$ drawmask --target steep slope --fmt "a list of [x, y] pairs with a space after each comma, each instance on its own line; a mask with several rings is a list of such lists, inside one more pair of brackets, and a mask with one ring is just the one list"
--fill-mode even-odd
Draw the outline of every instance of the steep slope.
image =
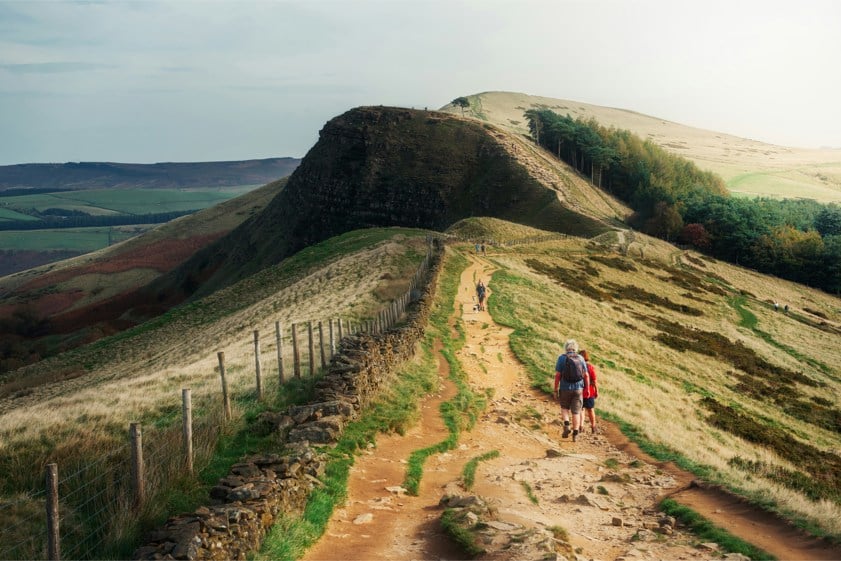
[[195, 291], [201, 296], [278, 262], [303, 247], [351, 229], [380, 226], [406, 226], [442, 230], [458, 220], [472, 216], [491, 216], [553, 231], [590, 235], [605, 231], [628, 211], [617, 202], [604, 203], [607, 198], [560, 168], [547, 167], [547, 161], [514, 135], [495, 127], [435, 112], [379, 107], [365, 107], [352, 110], [329, 121], [320, 132], [320, 138], [290, 178], [287, 188], [260, 214], [153, 286], [154, 299], [176, 302]]
[[[719, 132], [705, 130], [623, 109], [606, 107], [575, 101], [537, 96], [513, 92], [484, 92], [468, 96], [470, 107], [466, 113], [477, 119], [498, 125], [519, 133], [528, 133], [524, 111], [534, 108], [548, 108], [560, 114], [585, 119], [594, 118], [603, 126], [629, 130], [642, 138], [649, 139], [663, 148], [696, 163], [702, 169], [715, 172], [723, 178], [732, 192], [752, 196], [810, 198], [825, 202], [841, 202], [841, 149], [809, 149], [778, 146]], [[461, 116], [462, 108], [448, 103], [440, 110]]]
[[7, 319], [0, 323], [4, 344], [0, 350], [1, 372], [37, 359], [44, 354], [50, 354], [116, 332], [138, 322], [122, 315], [131, 308], [140, 313], [146, 301], [136, 293], [139, 289], [184, 261], [201, 248], [224, 236], [243, 221], [257, 214], [284, 186], [286, 179], [277, 181], [221, 204], [160, 226], [142, 235], [99, 251], [0, 278], [0, 316]]

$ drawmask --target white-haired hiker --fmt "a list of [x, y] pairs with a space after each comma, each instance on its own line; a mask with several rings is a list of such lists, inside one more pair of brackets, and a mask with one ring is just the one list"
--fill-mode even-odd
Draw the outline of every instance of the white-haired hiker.
[[589, 389], [589, 378], [587, 374], [587, 365], [583, 358], [578, 353], [578, 344], [574, 339], [570, 339], [564, 344], [565, 353], [558, 357], [555, 368], [554, 393], [559, 399], [564, 425], [562, 436], [564, 439], [570, 435], [570, 416], [572, 420], [572, 431], [573, 441], [577, 440], [581, 423], [582, 395], [585, 387]]

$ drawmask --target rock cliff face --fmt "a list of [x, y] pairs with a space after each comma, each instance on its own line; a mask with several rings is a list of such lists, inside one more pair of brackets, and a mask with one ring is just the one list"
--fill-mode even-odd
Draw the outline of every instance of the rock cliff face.
[[381, 107], [356, 108], [329, 121], [320, 132], [320, 138], [288, 181], [287, 185], [262, 213], [192, 259], [157, 287], [158, 300], [206, 294], [273, 264], [307, 246], [347, 231], [368, 227], [399, 226], [443, 230], [460, 219], [472, 216], [491, 216], [544, 229], [568, 232], [585, 219], [562, 206], [555, 192], [539, 184], [482, 123], [463, 120], [444, 113]]

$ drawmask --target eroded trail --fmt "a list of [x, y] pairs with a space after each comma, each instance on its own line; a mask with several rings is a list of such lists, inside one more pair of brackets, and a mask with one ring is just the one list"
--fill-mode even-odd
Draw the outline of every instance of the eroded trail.
[[[494, 323], [488, 311], [475, 311], [475, 284], [481, 278], [493, 293], [491, 263], [478, 256], [471, 256], [471, 264], [462, 274], [453, 313], [465, 323], [466, 343], [457, 355], [473, 387], [490, 392], [490, 404], [473, 430], [461, 434], [459, 446], [451, 452], [430, 457], [426, 462], [419, 497], [407, 496], [398, 489], [405, 477], [406, 461], [412, 452], [446, 439], [446, 432], [438, 406], [455, 394], [455, 387], [447, 379], [447, 362], [439, 357], [440, 391], [424, 398], [422, 421], [405, 435], [380, 435], [375, 448], [358, 458], [350, 474], [347, 503], [334, 514], [324, 536], [304, 557], [305, 561], [349, 559], [461, 559], [465, 557], [441, 531], [439, 501], [444, 494], [477, 495], [487, 499], [493, 507], [500, 527], [511, 531], [487, 535], [483, 559], [540, 558], [547, 552], [522, 550], [521, 536], [530, 529], [564, 528], [572, 548], [589, 559], [721, 559], [714, 546], [698, 546], [697, 539], [677, 528], [662, 533], [655, 505], [665, 495], [677, 493], [677, 499], [736, 534], [783, 559], [836, 559], [840, 554], [780, 524], [765, 527], [710, 489], [687, 489], [692, 476], [672, 465], [659, 465], [628, 442], [616, 428], [604, 424], [602, 434], [585, 433], [574, 443], [560, 436], [559, 408], [546, 395], [531, 389], [523, 368], [509, 348], [510, 330]], [[472, 489], [463, 487], [462, 472], [467, 461], [495, 449], [499, 457], [480, 463]], [[753, 540], [759, 533], [770, 539]], [[694, 493], [705, 500], [690, 500]]]

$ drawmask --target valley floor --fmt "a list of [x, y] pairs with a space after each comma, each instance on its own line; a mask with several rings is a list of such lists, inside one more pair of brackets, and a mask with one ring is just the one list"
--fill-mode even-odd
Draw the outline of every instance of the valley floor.
[[[741, 538], [782, 559], [837, 559], [840, 553], [806, 537], [791, 526], [751, 508], [735, 498], [712, 489], [691, 486], [692, 475], [670, 464], [658, 464], [626, 439], [616, 427], [599, 419], [600, 432], [592, 435], [588, 429], [576, 442], [561, 438], [560, 409], [547, 396], [530, 387], [524, 370], [509, 348], [509, 330], [495, 323], [489, 313], [473, 311], [474, 284], [479, 277], [487, 282], [494, 270], [488, 261], [472, 255], [470, 265], [462, 274], [453, 312], [465, 325], [466, 341], [458, 357], [474, 388], [492, 390], [490, 404], [472, 431], [463, 434], [455, 451], [430, 457], [425, 466], [419, 496], [407, 496], [400, 486], [405, 476], [407, 458], [414, 451], [445, 439], [447, 432], [439, 413], [439, 405], [456, 394], [444, 358], [439, 356], [439, 392], [424, 399], [422, 421], [404, 435], [380, 436], [376, 446], [358, 458], [351, 472], [346, 503], [335, 512], [322, 538], [306, 553], [305, 561], [352, 559], [458, 559], [466, 557], [442, 532], [440, 501], [444, 495], [477, 495], [488, 501], [496, 518], [495, 528], [505, 530], [486, 537], [484, 559], [541, 558], [546, 552], [528, 551], [520, 538], [534, 528], [565, 528], [572, 550], [588, 559], [721, 559], [722, 553], [715, 544], [704, 544], [678, 525], [670, 535], [656, 531], [663, 516], [655, 507], [667, 494]], [[473, 488], [465, 490], [461, 473], [469, 460], [496, 449], [500, 456], [480, 463]]]

